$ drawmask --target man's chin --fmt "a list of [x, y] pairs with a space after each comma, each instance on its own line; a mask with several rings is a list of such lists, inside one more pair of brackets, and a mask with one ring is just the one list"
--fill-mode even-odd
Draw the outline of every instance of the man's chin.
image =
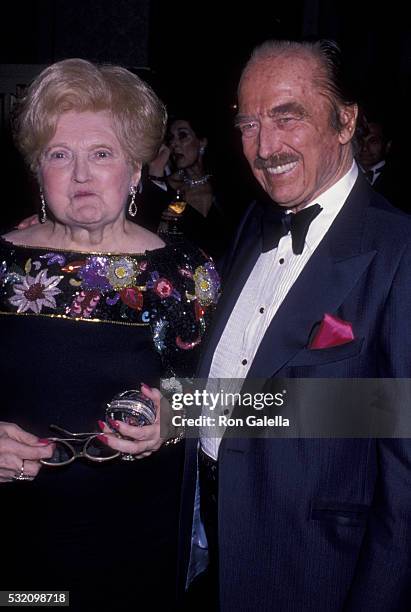
[[293, 208], [299, 205], [300, 200], [293, 194], [287, 193], [283, 190], [277, 189], [271, 189], [266, 191], [267, 195], [278, 205], [285, 208]]

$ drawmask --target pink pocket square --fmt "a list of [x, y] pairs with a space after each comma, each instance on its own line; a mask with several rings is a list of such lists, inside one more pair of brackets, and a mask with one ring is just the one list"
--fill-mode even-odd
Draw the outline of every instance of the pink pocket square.
[[309, 348], [312, 349], [324, 349], [342, 345], [354, 340], [354, 336], [351, 323], [338, 318], [327, 313], [325, 313], [315, 336], [310, 343]]

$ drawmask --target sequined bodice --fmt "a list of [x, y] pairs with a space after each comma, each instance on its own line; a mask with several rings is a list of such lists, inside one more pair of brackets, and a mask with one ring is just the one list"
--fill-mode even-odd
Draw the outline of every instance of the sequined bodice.
[[[98, 420], [104, 420], [106, 406], [118, 392], [139, 388], [142, 382], [150, 386], [158, 386], [161, 378], [193, 375], [204, 332], [218, 293], [218, 282], [212, 262], [197, 250], [187, 245], [172, 245], [142, 254], [83, 253], [19, 246], [0, 239], [0, 366], [2, 386], [0, 421], [15, 423], [24, 430], [42, 438], [54, 435], [49, 425], [56, 424], [72, 432], [99, 432]], [[145, 585], [160, 576], [168, 598], [173, 591], [184, 450], [183, 443], [163, 447], [141, 461], [122, 461], [118, 459], [102, 463], [79, 459], [62, 468], [42, 468], [33, 482], [0, 484], [0, 505], [5, 529], [1, 545], [7, 560], [3, 578], [11, 588], [70, 589], [70, 599], [104, 581], [132, 584], [136, 577]], [[127, 546], [123, 537], [111, 537], [111, 532], [126, 529]], [[22, 553], [26, 560], [23, 575], [20, 570]], [[43, 562], [38, 563], [40, 550]], [[94, 609], [92, 605], [80, 609]]]
[[160, 353], [167, 371], [182, 375], [186, 374], [186, 355], [200, 344], [211, 311], [217, 300], [219, 289], [219, 281], [213, 263], [197, 250], [187, 244], [171, 245], [141, 254], [82, 253], [14, 245], [0, 238], [0, 315], [53, 317], [78, 322], [149, 327], [155, 349]]

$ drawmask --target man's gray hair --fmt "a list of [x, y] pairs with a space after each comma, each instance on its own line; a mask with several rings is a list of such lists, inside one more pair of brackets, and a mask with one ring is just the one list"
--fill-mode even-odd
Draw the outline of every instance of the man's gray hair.
[[323, 39], [315, 41], [268, 40], [255, 48], [243, 70], [239, 85], [240, 90], [243, 77], [248, 70], [255, 64], [267, 59], [273, 59], [281, 55], [297, 55], [311, 57], [318, 61], [319, 69], [315, 77], [315, 83], [321, 92], [329, 101], [331, 108], [331, 121], [334, 128], [339, 132], [342, 128], [339, 111], [342, 106], [351, 106], [356, 104], [348, 77], [344, 70], [341, 51], [336, 42], [330, 40]]

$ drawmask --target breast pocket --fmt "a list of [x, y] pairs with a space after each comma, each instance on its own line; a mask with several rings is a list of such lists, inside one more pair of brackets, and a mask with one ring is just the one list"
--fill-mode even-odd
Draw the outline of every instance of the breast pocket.
[[319, 349], [311, 349], [305, 348], [298, 352], [292, 360], [288, 362], [287, 367], [297, 367], [323, 365], [353, 358], [360, 354], [365, 338], [358, 338], [345, 344], [329, 348]]
[[347, 526], [362, 526], [366, 523], [370, 509], [368, 505], [364, 504], [358, 504], [335, 502], [318, 500], [314, 500], [311, 510], [311, 519], [317, 521], [322, 521]]

